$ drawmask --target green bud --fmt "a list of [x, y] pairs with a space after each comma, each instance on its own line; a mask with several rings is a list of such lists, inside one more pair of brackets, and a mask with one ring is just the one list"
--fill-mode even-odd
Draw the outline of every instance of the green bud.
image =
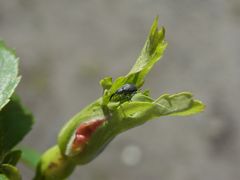
[[35, 176], [34, 180], [62, 180], [69, 176], [71, 174], [75, 167], [75, 163], [72, 162], [72, 160], [62, 154], [59, 149], [58, 146], [55, 146], [51, 148], [43, 154], [39, 163], [38, 163], [36, 176]]
[[113, 138], [117, 134], [114, 128], [109, 129], [112, 124], [112, 116], [108, 108], [101, 105], [101, 98], [84, 109], [70, 120], [63, 128], [60, 133], [58, 137], [58, 144], [61, 151], [64, 155], [72, 159], [75, 163], [79, 164], [83, 164], [87, 163], [95, 158], [106, 146]]
[[[167, 45], [165, 38], [165, 28], [158, 28], [158, 18], [156, 18], [151, 28], [149, 35], [137, 61], [133, 67], [127, 75], [119, 77], [113, 82], [110, 76], [100, 81], [100, 83], [103, 88], [103, 94], [104, 95], [81, 111], [68, 121], [59, 134], [58, 139], [58, 146], [51, 149], [44, 154], [38, 168], [38, 172], [36, 180], [47, 180], [56, 179], [60, 180], [68, 176], [77, 164], [85, 164], [91, 161], [100, 154], [109, 143], [120, 133], [140, 125], [154, 118], [164, 116], [183, 116], [192, 115], [201, 112], [205, 106], [199, 101], [193, 98], [191, 93], [184, 92], [172, 95], [164, 94], [155, 100], [150, 97], [149, 91], [141, 92], [141, 88], [144, 82], [144, 78], [149, 72], [157, 61], [161, 58]], [[131, 92], [131, 89], [124, 89], [126, 84], [133, 84], [137, 89], [126, 101], [122, 99]], [[119, 96], [120, 99], [115, 102], [111, 101], [111, 98], [114, 94]]]

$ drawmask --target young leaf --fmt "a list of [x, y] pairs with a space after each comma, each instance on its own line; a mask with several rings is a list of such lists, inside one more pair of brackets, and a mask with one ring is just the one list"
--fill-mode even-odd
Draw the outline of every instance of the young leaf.
[[13, 96], [10, 101], [0, 112], [0, 157], [1, 157], [6, 153], [9, 151], [22, 140], [25, 135], [30, 131], [33, 123], [33, 118], [31, 114], [25, 109], [23, 107], [20, 102], [19, 98], [17, 96]]
[[16, 87], [20, 80], [20, 78], [18, 75], [18, 58], [16, 57], [14, 52], [6, 46], [4, 42], [0, 40], [0, 110], [2, 109], [4, 105], [6, 105], [9, 101], [9, 99], [13, 93]]
[[107, 90], [111, 88], [112, 84], [112, 77], [105, 77], [104, 79], [100, 80], [100, 84], [103, 88], [103, 90], [107, 89]]
[[139, 87], [143, 84], [144, 78], [147, 74], [152, 68], [155, 63], [161, 58], [167, 46], [167, 44], [165, 40], [165, 31], [164, 27], [160, 28], [160, 30], [159, 31], [158, 24], [158, 17], [156, 17], [154, 21], [147, 39], [139, 57], [129, 73], [128, 72], [127, 78], [132, 79], [132, 83]]
[[18, 162], [21, 156], [21, 151], [19, 150], [14, 150], [9, 152], [5, 155], [5, 156], [2, 163], [5, 164], [10, 164], [14, 166], [16, 166], [16, 165]]
[[[156, 17], [154, 21], [147, 39], [139, 57], [129, 73], [125, 76], [120, 77], [115, 80], [108, 92], [103, 97], [103, 104], [107, 104], [109, 100], [109, 97], [119, 88], [123, 85], [127, 83], [131, 83], [136, 85], [138, 88], [142, 86], [144, 82], [145, 77], [152, 68], [155, 63], [161, 58], [167, 46], [167, 44], [165, 40], [165, 30], [162, 26], [159, 31], [158, 24], [158, 17]], [[100, 84], [103, 84], [103, 82], [106, 82], [106, 79], [100, 80]]]
[[183, 116], [192, 115], [200, 112], [204, 110], [205, 106], [199, 101], [192, 98], [194, 97], [189, 93], [184, 92], [179, 94], [169, 95], [167, 94], [163, 95], [155, 101], [153, 102], [142, 101], [137, 101], [127, 102], [118, 107], [118, 111], [119, 115], [118, 116], [122, 117], [122, 121], [120, 122], [118, 126], [121, 132], [131, 128], [135, 127], [144, 123], [154, 118], [164, 116]]
[[192, 115], [200, 112], [204, 110], [205, 106], [201, 101], [194, 99], [191, 93], [186, 92], [182, 92], [182, 93], [175, 94], [173, 95], [165, 94], [159, 97], [155, 102], [167, 108], [168, 110], [168, 114], [166, 115], [175, 116], [183, 116]]

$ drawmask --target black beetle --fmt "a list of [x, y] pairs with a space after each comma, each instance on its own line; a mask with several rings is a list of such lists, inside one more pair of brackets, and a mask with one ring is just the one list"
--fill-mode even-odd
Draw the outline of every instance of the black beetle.
[[135, 85], [136, 84], [132, 84], [128, 83], [119, 88], [116, 92], [111, 95], [110, 100], [111, 100], [114, 95], [128, 95], [126, 96], [133, 95], [135, 92], [136, 94], [137, 88]]

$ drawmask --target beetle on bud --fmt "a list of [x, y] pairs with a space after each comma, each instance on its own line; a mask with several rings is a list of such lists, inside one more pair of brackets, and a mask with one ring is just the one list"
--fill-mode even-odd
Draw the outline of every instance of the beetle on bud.
[[112, 98], [116, 95], [123, 95], [124, 97], [124, 99], [130, 100], [132, 97], [137, 91], [137, 86], [136, 88], [135, 84], [132, 84], [128, 83], [126, 84], [121, 87], [114, 93], [110, 96], [110, 102]]

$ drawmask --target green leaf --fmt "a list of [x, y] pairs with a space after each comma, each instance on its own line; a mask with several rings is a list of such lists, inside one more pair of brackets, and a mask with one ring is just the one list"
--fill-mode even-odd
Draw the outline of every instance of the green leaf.
[[9, 180], [21, 180], [21, 176], [17, 168], [9, 164], [4, 164], [0, 165], [0, 172], [6, 176], [7, 176]]
[[14, 52], [6, 46], [4, 42], [0, 40], [0, 110], [2, 109], [4, 105], [6, 105], [9, 101], [9, 99], [13, 93], [20, 80], [20, 78], [18, 75], [18, 58], [16, 57]]
[[10, 102], [4, 107], [0, 113], [0, 157], [4, 157], [2, 156], [9, 151], [22, 140], [25, 135], [30, 131], [33, 123], [33, 116], [22, 106], [18, 97], [16, 96], [12, 96]]
[[193, 98], [192, 94], [184, 92], [172, 95], [167, 94], [163, 95], [155, 101], [153, 102], [148, 102], [143, 99], [145, 101], [137, 101], [127, 102], [119, 106], [117, 110], [118, 110], [118, 116], [122, 119], [118, 125], [119, 128], [121, 132], [131, 128], [135, 127], [144, 123], [154, 118], [164, 116], [182, 116], [193, 115], [200, 112], [204, 110], [205, 106], [200, 101], [193, 99]]
[[22, 155], [21, 160], [25, 163], [32, 168], [36, 169], [35, 168], [37, 167], [37, 163], [38, 163], [41, 157], [41, 154], [35, 150], [32, 149], [27, 147], [20, 147], [21, 151], [22, 151]]
[[18, 162], [21, 156], [21, 152], [22, 154], [21, 150], [15, 150], [8, 152], [5, 156], [2, 163], [5, 164], [10, 164], [14, 166], [16, 166], [16, 165]]
[[205, 106], [201, 101], [194, 99], [191, 93], [186, 92], [182, 92], [182, 93], [175, 94], [173, 95], [165, 94], [159, 97], [155, 102], [167, 108], [168, 110], [168, 114], [166, 115], [177, 116], [182, 116], [193, 115], [200, 112], [204, 110]]
[[[138, 59], [137, 60], [135, 64], [131, 70], [126, 76], [122, 76], [116, 79], [112, 85], [107, 88], [103, 88], [105, 89], [109, 89], [107, 93], [104, 94], [103, 99], [103, 104], [106, 105], [109, 101], [110, 96], [119, 88], [123, 85], [127, 83], [132, 83], [136, 85], [139, 88], [143, 85], [145, 77], [152, 68], [155, 63], [161, 58], [167, 46], [167, 44], [165, 40], [165, 30], [163, 27], [159, 29], [158, 26], [158, 17], [156, 17], [154, 21], [147, 39]], [[100, 84], [107, 84], [107, 82], [106, 78], [102, 80], [101, 79]]]
[[167, 44], [165, 40], [165, 31], [164, 27], [163, 27], [159, 29], [158, 26], [158, 17], [156, 17], [154, 21], [147, 39], [139, 57], [136, 62], [127, 76], [128, 76], [128, 78], [132, 79], [132, 83], [136, 84], [137, 87], [141, 86], [144, 80], [144, 78], [147, 74], [152, 68], [155, 63], [161, 58], [167, 46]]
[[154, 101], [150, 101], [150, 100], [146, 98], [141, 98], [145, 96], [139, 96], [142, 97], [134, 100], [136, 101], [127, 102], [118, 107], [118, 112], [123, 114], [121, 115], [125, 117], [127, 116], [131, 117], [135, 116], [139, 117], [140, 116], [135, 114], [147, 114], [143, 116], [149, 116], [149, 118], [154, 118], [151, 116], [156, 116], [156, 117], [169, 115], [173, 116], [192, 115], [200, 112], [203, 111], [203, 110], [205, 106], [199, 101], [194, 99], [191, 93], [183, 92], [182, 93], [174, 94], [173, 95], [165, 94], [159, 97], [158, 99]]
[[145, 94], [141, 93], [138, 93], [133, 96], [131, 100], [131, 101], [135, 101], [148, 102], [153, 102], [154, 100], [153, 99], [148, 96], [150, 95], [144, 95], [149, 93], [147, 92], [145, 92]]
[[103, 88], [103, 90], [107, 89], [107, 90], [111, 88], [112, 84], [112, 77], [105, 77], [104, 79], [100, 80], [100, 84]]
[[170, 114], [172, 116], [187, 116], [196, 114], [200, 112], [204, 111], [205, 107], [205, 106], [201, 101], [197, 100], [193, 100], [192, 104], [191, 105], [188, 109], [186, 109], [183, 111]]

